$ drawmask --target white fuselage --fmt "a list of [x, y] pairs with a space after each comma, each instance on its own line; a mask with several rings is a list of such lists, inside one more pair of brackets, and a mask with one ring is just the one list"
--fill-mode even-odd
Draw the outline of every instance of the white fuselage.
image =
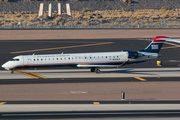
[[128, 52], [121, 51], [119, 52], [107, 52], [87, 53], [83, 53], [63, 54], [53, 54], [33, 55], [23, 55], [14, 57], [13, 59], [9, 61], [2, 65], [2, 67], [8, 70], [13, 69], [19, 68], [24, 67], [22, 68], [29, 67], [44, 67], [63, 66], [82, 67], [90, 68], [109, 67], [117, 67], [121, 65], [129, 64], [134, 63], [143, 62], [145, 61], [154, 59], [158, 57], [158, 53], [138, 52], [144, 55], [136, 59], [132, 59], [128, 58]]

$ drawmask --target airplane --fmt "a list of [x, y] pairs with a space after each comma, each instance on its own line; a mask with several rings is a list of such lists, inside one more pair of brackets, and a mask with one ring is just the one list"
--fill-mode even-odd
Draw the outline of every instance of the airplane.
[[165, 41], [164, 39], [169, 39], [169, 37], [163, 36], [156, 36], [152, 42], [144, 49], [142, 49], [138, 51], [125, 50], [114, 52], [103, 52], [85, 53], [81, 53], [63, 54], [65, 53], [57, 54], [48, 54], [34, 55], [36, 54], [30, 55], [23, 55], [17, 56], [13, 58], [7, 62], [2, 65], [3, 68], [7, 70], [11, 70], [11, 73], [14, 73], [14, 70], [21, 68], [28, 68], [47, 67], [68, 66], [82, 68], [90, 68], [91, 73], [92, 72], [96, 72], [98, 75], [100, 72], [100, 68], [115, 67], [117, 68], [121, 66], [136, 63], [140, 63], [158, 58], [159, 56], [159, 52]]

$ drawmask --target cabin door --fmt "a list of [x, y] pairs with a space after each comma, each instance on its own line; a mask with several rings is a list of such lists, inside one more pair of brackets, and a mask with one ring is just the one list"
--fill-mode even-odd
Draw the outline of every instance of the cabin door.
[[24, 65], [28, 65], [29, 63], [29, 61], [28, 56], [23, 56], [23, 63]]

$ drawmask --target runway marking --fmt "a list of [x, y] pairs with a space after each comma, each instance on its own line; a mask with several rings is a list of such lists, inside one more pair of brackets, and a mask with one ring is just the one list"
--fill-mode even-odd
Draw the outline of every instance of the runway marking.
[[24, 70], [23, 72], [19, 70], [15, 71], [14, 72], [26, 75], [27, 76], [37, 79], [40, 79], [38, 77], [34, 76], [24, 73]]
[[176, 48], [180, 47], [180, 46], [172, 46], [170, 47], [164, 47], [161, 49], [165, 49]]
[[46, 77], [39, 75], [35, 73], [32, 73], [20, 70], [19, 70], [15, 71], [15, 72], [23, 74], [36, 79], [43, 78], [44, 79], [48, 79]]
[[142, 81], [146, 81], [147, 80], [139, 77], [133, 77], [135, 78]]
[[32, 74], [42, 78], [47, 79], [46, 77], [39, 75], [35, 73], [30, 73]]
[[8, 102], [0, 102], [0, 105], [2, 105]]
[[70, 93], [75, 94], [84, 94], [88, 92], [83, 91], [70, 91]]
[[80, 47], [91, 46], [100, 45], [107, 44], [111, 44], [115, 42], [103, 42], [101, 43], [92, 44], [88, 44], [73, 46], [60, 47], [52, 48], [41, 49], [31, 50], [23, 51], [11, 52], [11, 54], [20, 53], [33, 52], [41, 51], [50, 50], [55, 50], [59, 49], [72, 48]]
[[98, 102], [93, 102], [93, 104], [101, 104]]
[[[20, 43], [25, 42], [50, 42], [53, 43], [51, 42], [64, 43], [99, 43], [97, 42], [91, 42], [77, 41], [12, 41], [15, 42], [22, 42]], [[13, 42], [11, 41], [5, 41], [8, 42]]]

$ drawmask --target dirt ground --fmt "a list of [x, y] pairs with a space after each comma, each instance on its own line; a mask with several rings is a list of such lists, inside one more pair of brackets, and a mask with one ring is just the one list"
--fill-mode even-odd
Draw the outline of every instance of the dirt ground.
[[77, 30], [0, 30], [0, 40], [26, 40], [39, 39], [37, 40], [44, 39], [96, 39], [115, 38], [135, 38], [139, 37], [144, 38], [153, 38], [156, 36], [161, 36], [176, 37], [180, 37], [180, 29], [81, 29]]

